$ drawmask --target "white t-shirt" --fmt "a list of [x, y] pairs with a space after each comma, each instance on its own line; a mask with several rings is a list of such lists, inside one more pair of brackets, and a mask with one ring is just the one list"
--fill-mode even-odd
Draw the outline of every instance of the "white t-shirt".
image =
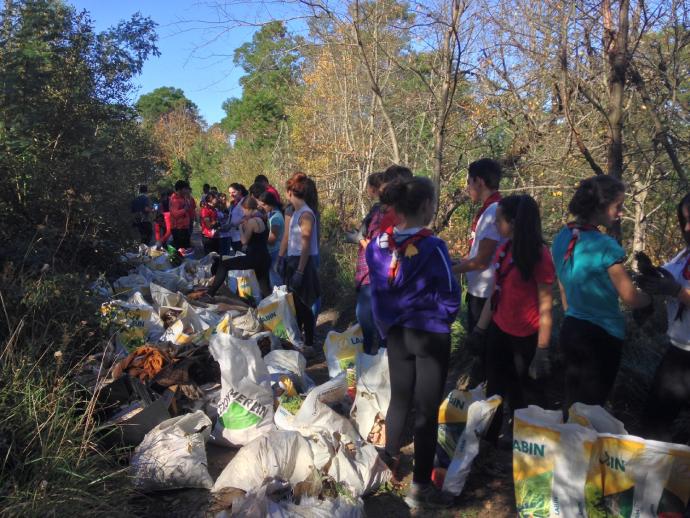
[[295, 211], [292, 215], [289, 229], [288, 230], [288, 243], [287, 256], [300, 256], [302, 251], [302, 234], [300, 224], [300, 220], [305, 213], [309, 213], [313, 218], [314, 224], [311, 235], [310, 244], [310, 256], [319, 255], [318, 242], [318, 234], [316, 217], [312, 209], [305, 204], [300, 209]]
[[239, 242], [241, 239], [241, 234], [239, 228], [240, 223], [244, 217], [244, 212], [242, 208], [242, 203], [244, 202], [244, 198], [243, 198], [232, 207], [230, 214], [231, 222], [230, 237], [232, 242]]
[[[473, 242], [468, 258], [473, 258], [477, 256], [480, 242], [484, 239], [489, 239], [495, 241], [500, 244], [503, 241], [498, 231], [496, 223], [496, 212], [498, 205], [498, 201], [489, 205], [480, 218], [477, 225]], [[468, 288], [468, 293], [476, 297], [485, 298], [489, 298], [493, 284], [494, 272], [492, 256], [488, 267], [484, 270], [477, 270], [466, 272]]]
[[[680, 303], [677, 298], [673, 297], [666, 300], [668, 326], [667, 333], [673, 345], [685, 351], [690, 351], [690, 308], [686, 307], [682, 314], [682, 318], [676, 319], [676, 317]], [[669, 262], [662, 267], [670, 272], [679, 284], [684, 288], [690, 287], [690, 282], [683, 277], [683, 271], [689, 250], [685, 249]]]

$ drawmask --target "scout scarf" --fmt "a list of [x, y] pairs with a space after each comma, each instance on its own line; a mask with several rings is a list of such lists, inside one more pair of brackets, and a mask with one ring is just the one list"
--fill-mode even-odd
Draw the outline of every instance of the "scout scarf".
[[574, 252], [574, 249], [579, 239], [581, 232], [586, 231], [590, 231], [599, 232], [598, 228], [594, 225], [586, 224], [581, 225], [574, 222], [571, 222], [566, 225], [571, 231], [571, 238], [568, 244], [566, 252], [563, 259], [564, 264], [568, 262], [571, 258]]
[[387, 236], [387, 244], [392, 253], [391, 261], [388, 273], [388, 283], [390, 287], [393, 284], [397, 276], [401, 257], [412, 257], [419, 252], [414, 245], [422, 239], [434, 235], [430, 229], [424, 228], [408, 237], [400, 244], [396, 243], [394, 233], [394, 227], [390, 227], [384, 232]]
[[491, 205], [496, 202], [500, 201], [503, 198], [499, 192], [494, 192], [486, 199], [480, 209], [474, 217], [471, 227], [471, 234], [469, 246], [472, 247], [476, 234], [476, 229], [478, 225], [480, 218], [489, 207]]

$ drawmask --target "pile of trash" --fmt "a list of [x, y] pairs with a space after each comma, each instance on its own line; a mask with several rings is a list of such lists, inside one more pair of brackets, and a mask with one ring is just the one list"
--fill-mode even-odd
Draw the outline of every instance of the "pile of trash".
[[[357, 324], [341, 333], [329, 332], [324, 347], [330, 380], [318, 386], [308, 377], [292, 295], [280, 286], [262, 300], [253, 270], [232, 272], [214, 300], [187, 297], [191, 291], [210, 285], [213, 254], [197, 260], [173, 252], [143, 248], [122, 258], [131, 268], [130, 273], [109, 283], [102, 277], [92, 288], [93, 293], [105, 299], [101, 307], [103, 325], [112, 331], [112, 339], [102, 354], [92, 357], [82, 373], [82, 383], [95, 392], [105, 440], [135, 446], [129, 463], [135, 487], [143, 491], [201, 488], [219, 496], [231, 493], [236, 496], [222, 514], [230, 516], [362, 516], [364, 497], [385, 485], [393, 476], [376, 449], [385, 445], [385, 418], [391, 395], [386, 349], [373, 356], [362, 353], [362, 331]], [[486, 399], [482, 387], [471, 391], [452, 391], [441, 407], [439, 463], [447, 471], [444, 488], [459, 495], [483, 434], [501, 400], [497, 397]], [[215, 481], [208, 470], [208, 444], [223, 446], [236, 452]]]

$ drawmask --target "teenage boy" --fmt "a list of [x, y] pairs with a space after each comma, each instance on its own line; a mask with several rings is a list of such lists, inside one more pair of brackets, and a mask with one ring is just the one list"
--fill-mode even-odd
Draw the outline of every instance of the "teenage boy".
[[[453, 267], [454, 274], [466, 274], [467, 286], [466, 302], [467, 310], [468, 335], [473, 332], [478, 321], [485, 303], [492, 290], [494, 273], [492, 267], [492, 263], [497, 247], [502, 242], [496, 223], [496, 210], [501, 199], [499, 188], [502, 171], [499, 163], [492, 159], [484, 158], [469, 164], [467, 181], [469, 198], [475, 203], [481, 203], [481, 207], [474, 217], [471, 228], [469, 255]], [[484, 353], [483, 341], [474, 336], [469, 342], [480, 362], [478, 375], [483, 378], [482, 358]]]

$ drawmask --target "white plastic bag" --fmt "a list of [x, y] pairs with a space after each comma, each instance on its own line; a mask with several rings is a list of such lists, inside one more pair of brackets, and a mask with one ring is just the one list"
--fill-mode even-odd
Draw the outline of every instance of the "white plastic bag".
[[357, 355], [362, 353], [363, 349], [363, 337], [362, 330], [358, 323], [343, 332], [330, 331], [327, 335], [324, 345], [324, 349], [329, 373], [329, 377], [333, 378], [341, 372], [346, 372], [348, 381], [348, 388], [354, 388], [356, 384], [356, 361]]
[[247, 299], [253, 299], [257, 305], [262, 299], [262, 297], [259, 283], [254, 270], [250, 269], [248, 270], [233, 270], [228, 272], [228, 284], [232, 292], [237, 294], [240, 298]]
[[[357, 355], [356, 362], [357, 378], [356, 395], [351, 413], [359, 433], [363, 438], [368, 440], [377, 420], [381, 423], [385, 418], [391, 398], [390, 375], [388, 362], [387, 349], [381, 348], [375, 356], [362, 353]], [[375, 444], [382, 445], [385, 441], [385, 434], [378, 436], [378, 441], [372, 439]]]
[[493, 396], [487, 400], [475, 401], [468, 406], [466, 423], [461, 435], [457, 441], [453, 455], [444, 480], [443, 490], [456, 496], [461, 494], [474, 459], [479, 451], [479, 441], [489, 427], [496, 411], [502, 403], [502, 398], [498, 396]]
[[287, 340], [296, 347], [301, 349], [304, 345], [299, 327], [297, 323], [293, 297], [291, 293], [288, 293], [285, 286], [275, 286], [272, 294], [259, 303], [257, 309], [257, 317], [264, 327], [278, 337]]
[[600, 433], [608, 433], [620, 435], [626, 435], [628, 434], [622, 422], [614, 417], [599, 405], [590, 405], [582, 403], [574, 403], [569, 409], [568, 422], [592, 428]]
[[346, 417], [342, 416], [329, 407], [326, 403], [336, 403], [344, 400], [347, 389], [345, 373], [342, 373], [335, 378], [310, 390], [299, 409], [294, 415], [282, 405], [278, 406], [275, 413], [275, 423], [280, 429], [298, 431], [306, 436], [321, 432], [329, 433], [338, 432], [342, 435], [349, 437], [351, 442], [359, 439], [359, 435], [353, 425]]
[[219, 418], [214, 429], [213, 439], [233, 445], [243, 445], [274, 429], [273, 418], [273, 395], [270, 384], [269, 374], [256, 343], [238, 339], [229, 334], [219, 333], [211, 336], [209, 349], [214, 358], [220, 364], [222, 389], [218, 407]]
[[308, 441], [296, 432], [274, 430], [269, 433], [255, 439], [239, 450], [235, 456], [221, 473], [213, 486], [212, 492], [217, 492], [223, 489], [231, 487], [241, 489], [248, 492], [261, 487], [266, 479], [276, 479], [288, 481], [292, 486], [307, 479], [313, 471], [313, 458]]
[[126, 302], [118, 300], [112, 300], [101, 305], [101, 315], [110, 322], [118, 330], [116, 334], [116, 345], [121, 353], [128, 353], [150, 341], [157, 341], [164, 332], [163, 324], [154, 308], [146, 303], [140, 292], [135, 292], [133, 296]]
[[359, 445], [352, 443], [348, 445], [345, 441], [341, 441], [336, 454], [332, 459], [327, 473], [338, 482], [347, 485], [354, 496], [358, 497], [366, 495], [374, 491], [391, 479], [392, 473], [381, 459], [375, 447], [370, 444]]
[[306, 373], [306, 359], [299, 351], [279, 349], [275, 349], [268, 353], [264, 358], [268, 370], [274, 383], [279, 379], [281, 375], [292, 375], [296, 377], [304, 392], [314, 388], [314, 383]]
[[458, 443], [465, 430], [468, 419], [468, 412], [471, 405], [486, 398], [485, 391], [485, 385], [481, 384], [470, 390], [452, 390], [440, 405], [438, 417], [438, 440], [436, 452], [439, 466], [446, 468], [455, 454]]
[[566, 516], [585, 516], [586, 499], [585, 489], [593, 447], [597, 440], [597, 435], [594, 430], [575, 424], [562, 424], [562, 412], [545, 410], [531, 404], [528, 408], [516, 410], [514, 414], [513, 449], [513, 473], [517, 511], [519, 517], [543, 516], [547, 517]]
[[208, 472], [205, 444], [210, 435], [212, 423], [202, 411], [192, 413], [166, 420], [147, 433], [142, 442], [135, 450], [131, 460], [131, 468], [133, 472], [135, 488], [142, 490], [163, 490], [185, 488], [201, 488], [208, 489], [212, 487], [213, 481]]

